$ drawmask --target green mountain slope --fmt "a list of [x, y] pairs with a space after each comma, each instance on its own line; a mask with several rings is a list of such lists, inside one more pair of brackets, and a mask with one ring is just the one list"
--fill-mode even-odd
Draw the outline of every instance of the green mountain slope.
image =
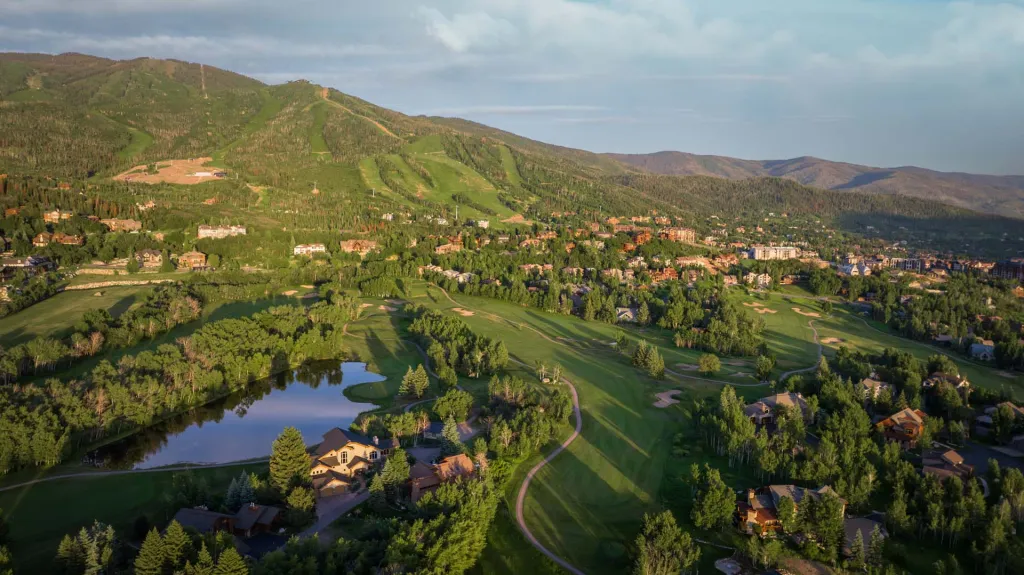
[[[300, 81], [270, 86], [234, 73], [194, 63], [147, 59], [117, 61], [75, 54], [60, 55], [0, 54], [0, 172], [26, 177], [86, 179], [94, 185], [139, 164], [154, 164], [176, 159], [208, 157], [239, 181], [203, 184], [231, 190], [224, 197], [246, 198], [253, 190], [260, 196], [217, 206], [220, 213], [237, 215], [248, 210], [252, 218], [288, 227], [329, 226], [330, 214], [347, 213], [347, 222], [359, 222], [367, 210], [420, 212], [452, 216], [457, 205], [462, 218], [505, 220], [517, 215], [544, 222], [555, 212], [575, 212], [582, 221], [610, 215], [661, 213], [679, 216], [697, 226], [711, 217], [774, 212], [810, 213], [854, 229], [864, 229], [867, 219], [895, 232], [901, 227], [924, 229], [939, 221], [954, 244], [965, 237], [995, 242], [1017, 235], [1018, 221], [984, 215], [930, 200], [897, 201], [890, 195], [816, 189], [773, 177], [738, 181], [710, 177], [640, 174], [630, 164], [654, 171], [670, 171], [664, 164], [644, 164], [539, 142], [466, 120], [403, 115], [335, 90]], [[693, 157], [680, 172], [737, 178], [764, 176], [753, 163]], [[163, 194], [182, 214], [210, 212], [197, 202], [215, 195], [198, 188]], [[120, 185], [135, 192], [153, 189], [134, 183]], [[827, 182], [849, 181], [846, 175]]]

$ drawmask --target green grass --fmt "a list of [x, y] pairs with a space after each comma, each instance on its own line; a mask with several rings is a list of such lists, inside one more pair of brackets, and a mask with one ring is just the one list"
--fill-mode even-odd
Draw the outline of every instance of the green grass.
[[326, 104], [322, 103], [317, 103], [311, 109], [313, 116], [313, 123], [309, 133], [310, 138], [311, 152], [326, 159], [331, 159], [330, 150], [324, 137], [324, 130], [327, 118], [327, 113]]
[[129, 143], [125, 148], [118, 152], [118, 157], [127, 160], [140, 155], [154, 142], [154, 137], [143, 131], [129, 127], [128, 129], [131, 135], [131, 139]]
[[216, 151], [212, 156], [213, 160], [210, 165], [217, 167], [224, 168], [228, 167], [225, 163], [225, 158], [228, 152], [247, 136], [256, 132], [266, 126], [267, 122], [276, 116], [282, 110], [282, 103], [271, 95], [270, 90], [264, 90], [260, 93], [263, 100], [261, 108], [245, 127], [242, 133], [238, 138], [224, 147]]
[[510, 150], [507, 146], [503, 145], [499, 147], [501, 156], [502, 164], [505, 169], [509, 182], [515, 186], [521, 186], [522, 182], [522, 179]]
[[442, 143], [440, 134], [433, 134], [426, 136], [420, 137], [405, 147], [405, 150], [414, 154], [431, 154], [444, 153], [444, 149]]
[[[442, 155], [420, 155], [416, 158], [430, 172], [436, 184], [437, 200], [450, 204], [454, 203], [450, 196], [456, 193], [464, 193], [472, 198], [475, 202], [492, 210], [500, 217], [506, 218], [511, 216], [512, 212], [498, 201], [496, 191], [493, 185], [473, 169], [457, 161]], [[466, 213], [480, 217], [488, 216], [464, 206]]]
[[[131, 286], [125, 287], [104, 288], [99, 290], [65, 291], [19, 312], [0, 320], [0, 345], [8, 347], [20, 344], [41, 336], [56, 337], [66, 334], [85, 312], [94, 309], [107, 309], [113, 315], [119, 315], [144, 298], [154, 288], [147, 286]], [[100, 292], [101, 296], [93, 295]]]
[[[20, 573], [50, 573], [54, 554], [62, 537], [98, 520], [112, 525], [122, 537], [130, 537], [133, 523], [139, 515], [147, 515], [152, 523], [161, 523], [170, 518], [160, 515], [164, 495], [171, 485], [173, 472], [156, 472], [124, 475], [63, 479], [28, 486], [0, 493], [0, 504], [10, 525], [11, 541], [8, 545], [15, 561], [15, 566]], [[267, 465], [260, 463], [254, 463], [244, 466], [194, 470], [195, 475], [206, 480], [213, 493], [223, 493], [232, 479], [238, 476], [241, 470], [260, 471]]]

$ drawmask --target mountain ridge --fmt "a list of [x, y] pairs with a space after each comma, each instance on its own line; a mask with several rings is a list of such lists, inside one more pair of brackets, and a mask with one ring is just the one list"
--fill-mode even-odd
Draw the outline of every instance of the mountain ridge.
[[856, 191], [875, 194], [901, 195], [933, 200], [973, 210], [1019, 218], [1024, 218], [1024, 176], [1010, 175], [988, 175], [959, 172], [945, 172], [912, 166], [882, 168], [829, 160], [808, 156], [779, 160], [749, 160], [713, 155], [701, 155], [675, 151], [663, 151], [650, 154], [626, 154], [606, 153], [601, 155], [636, 170], [663, 175], [692, 176], [696, 175], [719, 177], [736, 180], [760, 177], [779, 177], [793, 180], [805, 185], [833, 191]]

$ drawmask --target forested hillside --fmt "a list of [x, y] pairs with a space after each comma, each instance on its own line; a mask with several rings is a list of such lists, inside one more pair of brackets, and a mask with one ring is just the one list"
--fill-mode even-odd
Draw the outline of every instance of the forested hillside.
[[[457, 205], [462, 219], [493, 219], [499, 222], [548, 221], [554, 213], [569, 213], [589, 222], [608, 215], [666, 213], [698, 225], [715, 216], [785, 212], [815, 215], [848, 231], [880, 233], [886, 238], [919, 240], [951, 250], [981, 247], [996, 257], [1014, 252], [1004, 239], [1018, 234], [1019, 221], [983, 215], [929, 200], [809, 188], [788, 179], [762, 178], [735, 181], [721, 178], [641, 175], [611, 157], [537, 142], [493, 128], [458, 119], [408, 116], [303, 80], [271, 87], [237, 74], [193, 63], [147, 59], [117, 61], [74, 54], [59, 55], [0, 54], [0, 172], [9, 174], [8, 190], [42, 190], [63, 182], [130, 206], [142, 200], [156, 200], [164, 228], [181, 228], [197, 222], [268, 224], [288, 230], [366, 230], [379, 214], [394, 212], [452, 218]], [[210, 157], [209, 168], [223, 170], [222, 181], [187, 186], [189, 173], [157, 184], [130, 181], [143, 173], [157, 178], [176, 161]], [[750, 174], [750, 166], [734, 166], [735, 170], [706, 169], [701, 172], [732, 177]]]
[[806, 157], [784, 160], [756, 161], [717, 156], [700, 155], [678, 152], [659, 152], [651, 154], [605, 154], [604, 158], [618, 161], [624, 165], [657, 174], [714, 176], [731, 179], [741, 179], [771, 176], [790, 179], [805, 185], [824, 189], [907, 196], [939, 201], [952, 205], [979, 211], [1024, 218], [1024, 176], [996, 176], [940, 172], [914, 167], [878, 168]]

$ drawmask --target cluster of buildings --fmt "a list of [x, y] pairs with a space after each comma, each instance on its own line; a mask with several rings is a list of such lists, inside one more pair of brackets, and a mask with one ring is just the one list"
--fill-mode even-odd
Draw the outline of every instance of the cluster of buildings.
[[296, 245], [293, 249], [293, 254], [297, 256], [312, 256], [316, 254], [322, 254], [326, 253], [326, 246], [320, 242], [316, 244], [306, 244]]

